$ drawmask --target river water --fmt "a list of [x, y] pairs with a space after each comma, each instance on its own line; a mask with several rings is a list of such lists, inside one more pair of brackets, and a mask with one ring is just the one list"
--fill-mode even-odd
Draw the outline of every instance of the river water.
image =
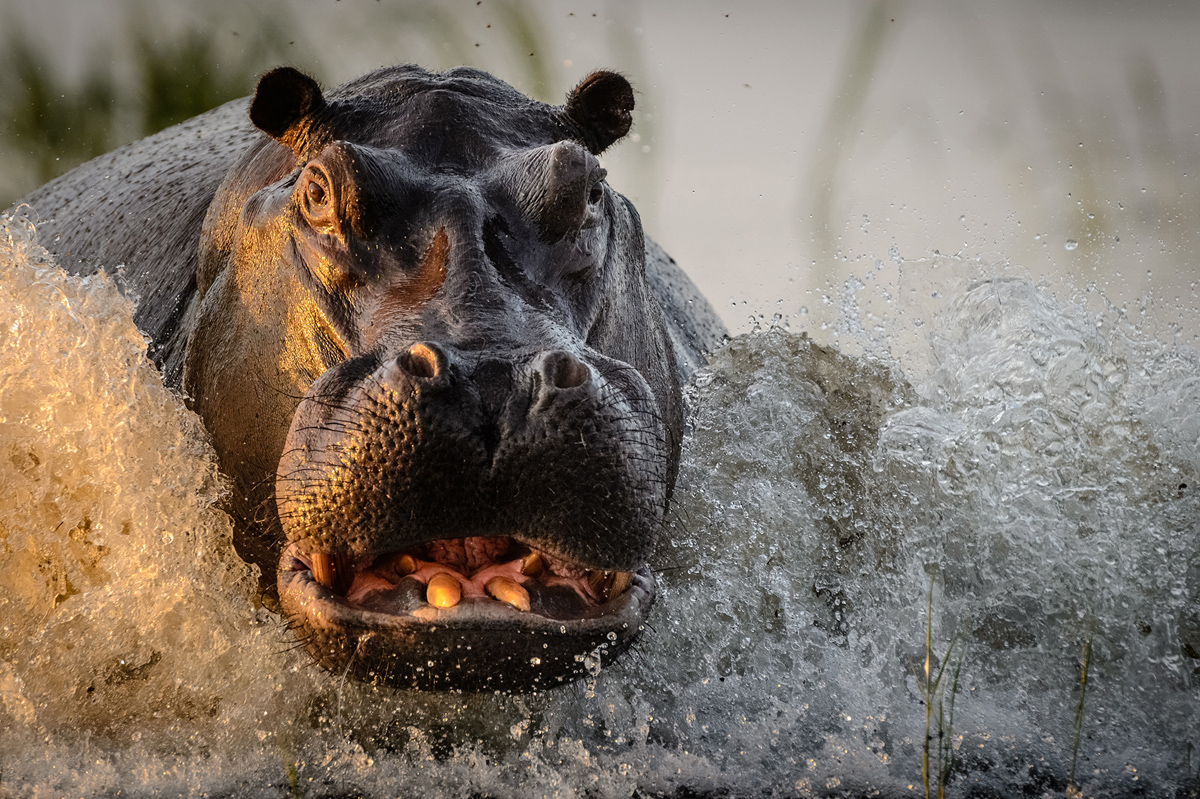
[[692, 414], [669, 535], [655, 556], [662, 591], [644, 639], [619, 663], [574, 686], [540, 696], [419, 695], [348, 683], [309, 665], [277, 618], [253, 602], [254, 574], [231, 553], [229, 520], [216, 506], [224, 488], [201, 424], [162, 383], [131, 320], [132, 306], [107, 277], [73, 278], [55, 269], [26, 218], [3, 218], [0, 254], [0, 796], [263, 796], [392, 795], [529, 797], [918, 795], [944, 781], [948, 795], [1064, 795], [1069, 786], [1087, 796], [1191, 795], [1200, 785], [1200, 355], [1136, 309], [1111, 308], [1096, 293], [1035, 284], [1007, 265], [943, 259], [877, 261], [830, 300], [837, 308], [836, 351], [780, 327], [737, 336], [687, 388]]

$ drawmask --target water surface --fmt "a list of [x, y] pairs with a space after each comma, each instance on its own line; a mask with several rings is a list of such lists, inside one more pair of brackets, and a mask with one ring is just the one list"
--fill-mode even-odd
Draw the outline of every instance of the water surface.
[[[848, 282], [837, 302], [840, 353], [781, 328], [738, 335], [687, 388], [692, 412], [670, 530], [655, 559], [662, 590], [645, 637], [625, 659], [584, 682], [550, 694], [512, 697], [415, 694], [350, 683], [310, 666], [278, 619], [254, 603], [254, 574], [231, 552], [229, 519], [216, 507], [225, 488], [201, 424], [162, 383], [132, 322], [132, 305], [107, 277], [73, 278], [54, 268], [27, 219], [5, 218], [0, 236], [0, 719], [0, 795], [366, 795], [623, 797], [683, 793], [743, 796], [919, 794], [927, 730], [935, 785], [939, 739], [950, 795], [1062, 794], [1072, 771], [1084, 795], [1185, 795], [1198, 787], [1200, 627], [1200, 354], [1139, 329], [1144, 322], [1090, 293], [1037, 285], [1003, 264], [893, 259]], [[931, 698], [926, 662], [944, 680]]]

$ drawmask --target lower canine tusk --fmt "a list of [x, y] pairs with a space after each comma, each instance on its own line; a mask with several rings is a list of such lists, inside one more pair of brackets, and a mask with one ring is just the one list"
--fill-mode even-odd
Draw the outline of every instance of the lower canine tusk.
[[609, 588], [608, 593], [608, 598], [616, 597], [624, 593], [629, 587], [632, 582], [633, 572], [617, 572], [614, 576], [612, 584]]

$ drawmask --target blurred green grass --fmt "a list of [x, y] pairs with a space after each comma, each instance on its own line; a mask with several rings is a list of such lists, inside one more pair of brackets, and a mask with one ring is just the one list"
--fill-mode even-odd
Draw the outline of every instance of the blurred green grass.
[[0, 184], [0, 207], [6, 206], [24, 193], [95, 156], [189, 118], [228, 101], [249, 94], [259, 73], [287, 57], [283, 30], [262, 17], [242, 33], [240, 53], [221, 52], [213, 32], [190, 27], [157, 37], [149, 35], [143, 10], [129, 2], [120, 41], [98, 41], [86, 56], [86, 77], [73, 80], [64, 74], [53, 53], [31, 46], [32, 38], [18, 17], [10, 14], [3, 20], [6, 34], [0, 45], [0, 67], [10, 79], [0, 82], [0, 147], [9, 162], [7, 180]]
[[[542, 11], [526, 0], [499, 0], [489, 3], [488, 47], [479, 48], [476, 20], [462, 11], [420, 2], [395, 3], [359, 20], [348, 12], [344, 31], [313, 33], [286, 3], [267, 0], [250, 5], [218, 2], [164, 19], [162, 8], [129, 0], [117, 4], [116, 24], [105, 24], [81, 55], [86, 65], [83, 77], [68, 75], [57, 50], [38, 47], [14, 5], [0, 11], [0, 69], [9, 78], [0, 83], [0, 152], [7, 167], [0, 176], [0, 208], [86, 160], [252, 92], [258, 76], [275, 65], [288, 64], [306, 70], [327, 86], [353, 76], [341, 73], [346, 54], [342, 40], [385, 57], [388, 63], [418, 62], [436, 69], [465, 62], [500, 74], [537, 99], [559, 103], [568, 86], [558, 85], [555, 50]], [[612, 48], [618, 59], [640, 63], [639, 54], [615, 39]]]

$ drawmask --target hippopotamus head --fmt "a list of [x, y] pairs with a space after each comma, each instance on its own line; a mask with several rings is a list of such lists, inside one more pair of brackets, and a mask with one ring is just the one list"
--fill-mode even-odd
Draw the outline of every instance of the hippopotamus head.
[[559, 107], [536, 102], [483, 72], [465, 67], [434, 75], [412, 66], [380, 70], [323, 95], [314, 80], [285, 67], [264, 75], [250, 106], [250, 120], [266, 134], [228, 174], [205, 218], [197, 280], [201, 300], [184, 367], [184, 389], [206, 423], [232, 487], [238, 551], [277, 579], [280, 606], [314, 658], [328, 669], [398, 686], [487, 690], [550, 688], [583, 672], [585, 660], [615, 656], [639, 633], [655, 591], [648, 563], [668, 505], [678, 463], [681, 401], [673, 350], [645, 274], [645, 243], [636, 209], [609, 186], [596, 156], [630, 129], [633, 92], [624, 77], [601, 71], [584, 80]]

